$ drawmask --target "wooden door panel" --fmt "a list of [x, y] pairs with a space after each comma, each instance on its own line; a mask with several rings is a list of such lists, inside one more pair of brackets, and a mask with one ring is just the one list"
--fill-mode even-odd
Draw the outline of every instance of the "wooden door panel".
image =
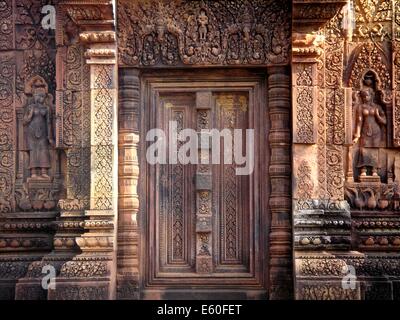
[[[264, 252], [262, 252], [264, 238], [261, 233], [264, 221], [261, 216], [259, 200], [259, 158], [255, 159], [255, 172], [250, 175], [238, 176], [235, 171], [237, 165], [223, 162], [225, 151], [221, 140], [220, 164], [175, 164], [147, 165], [147, 235], [145, 239], [146, 286], [176, 287], [197, 286], [217, 286], [222, 288], [234, 285], [241, 286], [264, 287]], [[169, 134], [169, 121], [173, 120], [178, 123], [178, 130], [189, 128], [199, 132], [203, 129], [233, 130], [253, 128], [258, 133], [260, 122], [257, 117], [262, 99], [261, 89], [263, 85], [260, 79], [240, 82], [223, 80], [210, 82], [183, 81], [162, 81], [155, 78], [146, 82], [145, 107], [147, 111], [148, 129], [157, 128], [163, 129], [168, 140]], [[199, 160], [212, 157], [212, 150], [199, 147], [198, 152]], [[246, 150], [245, 139], [242, 150]], [[168, 161], [170, 156], [167, 150]]]
[[[180, 273], [181, 272], [193, 272], [194, 268], [194, 253], [193, 255], [194, 242], [190, 235], [193, 234], [193, 213], [194, 209], [192, 196], [193, 192], [193, 166], [180, 164], [163, 164], [159, 165], [157, 176], [159, 177], [159, 193], [158, 236], [160, 272]], [[193, 125], [192, 116], [195, 100], [193, 94], [168, 93], [164, 94], [160, 94], [157, 106], [158, 114], [158, 128], [162, 128], [169, 138], [169, 121], [176, 121], [179, 131], [185, 128], [191, 128]], [[182, 145], [178, 143], [178, 148]], [[167, 157], [169, 161], [168, 152]]]
[[[218, 241], [215, 245], [215, 272], [244, 272], [249, 271], [249, 249], [250, 245], [249, 240], [250, 215], [249, 198], [249, 176], [238, 176], [235, 171], [236, 167], [235, 163], [225, 165], [223, 159], [226, 153], [222, 144], [221, 149], [221, 160], [219, 165], [213, 165], [213, 169], [214, 184], [213, 191], [214, 207], [216, 212], [215, 219], [215, 230]], [[235, 129], [245, 130], [249, 128], [248, 105], [248, 94], [245, 92], [219, 92], [213, 96], [214, 106], [213, 104], [214, 127], [220, 130], [228, 129], [231, 133]], [[243, 146], [245, 147], [244, 140], [243, 138]]]

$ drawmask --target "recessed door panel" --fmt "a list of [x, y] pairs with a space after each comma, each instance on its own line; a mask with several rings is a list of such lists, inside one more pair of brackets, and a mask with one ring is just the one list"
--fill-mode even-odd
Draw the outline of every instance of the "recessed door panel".
[[[198, 81], [162, 80], [151, 77], [144, 82], [145, 91], [144, 98], [145, 128], [150, 129], [159, 128], [165, 133], [166, 149], [166, 164], [146, 164], [146, 189], [147, 193], [145, 250], [146, 278], [144, 285], [148, 287], [170, 288], [186, 288], [197, 286], [226, 288], [233, 287], [265, 288], [265, 240], [266, 220], [261, 193], [266, 191], [261, 183], [265, 182], [264, 171], [260, 164], [260, 159], [266, 153], [258, 148], [263, 139], [260, 134], [263, 121], [260, 107], [264, 100], [262, 92], [263, 84], [262, 78], [237, 82], [223, 79], [210, 82]], [[174, 132], [178, 136], [185, 128], [197, 133], [196, 162], [182, 163], [179, 153], [189, 140], [175, 140]], [[242, 159], [248, 155], [246, 129], [253, 129], [253, 172], [243, 175], [237, 175], [236, 149], [240, 145]], [[219, 155], [214, 147], [215, 140], [219, 145]], [[146, 142], [143, 153], [152, 143]], [[215, 130], [220, 136], [214, 136], [210, 130]], [[208, 139], [208, 145], [203, 145], [204, 139]], [[199, 135], [206, 130], [208, 135]], [[241, 140], [236, 139], [240, 132]]]

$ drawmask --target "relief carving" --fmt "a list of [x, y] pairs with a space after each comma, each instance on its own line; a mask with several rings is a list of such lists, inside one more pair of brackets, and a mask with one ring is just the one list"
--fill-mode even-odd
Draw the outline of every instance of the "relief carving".
[[12, 49], [13, 45], [13, 39], [14, 27], [12, 15], [13, 11], [13, 0], [3, 0], [0, 6], [0, 16], [1, 20], [0, 27], [0, 50], [5, 50]]
[[385, 147], [384, 130], [387, 123], [385, 112], [381, 106], [373, 102], [373, 97], [369, 90], [362, 90], [359, 94], [361, 100], [356, 107], [356, 129], [353, 141], [354, 144], [359, 144], [359, 153], [356, 167], [360, 169], [360, 176], [367, 176], [367, 169], [370, 168], [372, 176], [377, 176], [379, 165], [378, 152], [380, 147]]
[[399, 197], [398, 184], [399, 178], [396, 174], [396, 169], [399, 159], [397, 151], [393, 149], [388, 149], [391, 145], [390, 130], [390, 119], [389, 106], [384, 98], [384, 91], [380, 89], [380, 85], [377, 74], [372, 71], [366, 71], [361, 81], [360, 90], [355, 92], [353, 96], [353, 116], [354, 120], [353, 143], [348, 149], [348, 169], [346, 187], [346, 197], [353, 209], [361, 211], [366, 210], [381, 210], [385, 211], [390, 210], [399, 211], [398, 199]]
[[369, 39], [381, 41], [391, 38], [392, 3], [392, 1], [382, 0], [354, 0], [354, 4], [356, 25], [354, 36], [360, 39], [365, 40]]
[[48, 93], [47, 85], [42, 77], [36, 76], [28, 82], [26, 92], [28, 96], [28, 100], [24, 109], [23, 124], [25, 127], [25, 134], [26, 148], [29, 154], [29, 166], [31, 179], [41, 179], [50, 180], [48, 173], [50, 166], [50, 154], [49, 150], [51, 145], [53, 145], [53, 139], [51, 118], [52, 106], [52, 95]]
[[303, 160], [300, 165], [298, 169], [298, 175], [297, 179], [298, 179], [297, 185], [298, 191], [298, 198], [299, 200], [303, 200], [312, 199], [314, 186], [311, 176], [311, 168], [309, 164], [306, 160]]
[[13, 193], [13, 185], [14, 179], [13, 174], [15, 170], [14, 148], [15, 142], [15, 138], [13, 135], [13, 129], [15, 125], [14, 106], [14, 96], [15, 62], [11, 55], [0, 53], [1, 64], [0, 77], [0, 213], [12, 212], [14, 208]]
[[118, 29], [120, 62], [124, 65], [138, 65], [145, 66], [161, 64], [167, 65], [188, 64], [216, 65], [237, 64], [279, 64], [288, 62], [290, 30], [289, 32], [289, 1], [273, 1], [231, 2], [222, 0], [218, 1], [180, 2], [160, 3], [149, 1], [139, 1], [134, 3], [124, 0], [120, 0], [118, 4], [119, 30]]

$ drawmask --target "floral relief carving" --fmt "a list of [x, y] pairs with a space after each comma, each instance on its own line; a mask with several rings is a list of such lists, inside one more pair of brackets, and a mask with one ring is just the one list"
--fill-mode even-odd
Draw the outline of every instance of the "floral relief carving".
[[69, 285], [60, 288], [55, 291], [55, 299], [60, 300], [104, 300], [108, 299], [108, 286], [88, 286]]
[[299, 200], [303, 200], [312, 199], [313, 195], [314, 187], [314, 183], [312, 182], [311, 175], [311, 168], [309, 164], [306, 160], [303, 160], [300, 165], [298, 169], [297, 180], [297, 185], [298, 191], [297, 195]]
[[29, 264], [29, 260], [25, 261], [0, 261], [0, 278], [3, 279], [17, 279], [22, 277], [26, 272], [28, 268]]
[[296, 99], [297, 107], [297, 116], [296, 114], [297, 122], [297, 126], [296, 139], [298, 143], [314, 143], [314, 127], [313, 106], [314, 102], [313, 95], [313, 87], [302, 87], [297, 89], [297, 101]]
[[55, 65], [55, 51], [35, 50], [24, 50], [23, 55], [23, 63], [18, 65], [17, 64], [16, 83], [16, 90], [17, 95], [16, 97], [18, 104], [23, 104], [23, 100], [25, 99], [25, 85], [28, 80], [34, 76], [38, 76], [42, 77], [48, 86], [48, 92], [54, 96], [55, 92], [55, 78], [56, 74]]
[[356, 88], [360, 88], [363, 78], [364, 74], [369, 70], [373, 70], [376, 72], [379, 79], [379, 83], [382, 89], [387, 90], [391, 89], [391, 77], [388, 65], [389, 60], [384, 52], [384, 49], [377, 44], [368, 42], [355, 49], [352, 58], [355, 59], [350, 62], [349, 75], [349, 79], [348, 83], [350, 87]]
[[309, 285], [301, 285], [300, 289], [298, 289], [297, 293], [298, 299], [305, 300], [359, 300], [359, 290], [345, 289], [339, 283], [335, 285], [335, 284], [329, 285], [331, 284]]
[[326, 188], [327, 183], [326, 174], [326, 144], [325, 123], [326, 113], [325, 106], [325, 94], [324, 90], [319, 88], [317, 98], [317, 122], [318, 120], [317, 129], [318, 134], [317, 138], [318, 158], [318, 182], [319, 198], [322, 199], [326, 197]]
[[13, 39], [14, 27], [12, 15], [12, 11], [13, 1], [11, 0], [5, 0], [0, 3], [0, 50], [7, 50], [13, 48]]
[[14, 58], [7, 54], [0, 54], [2, 65], [0, 69], [0, 213], [10, 212], [14, 210], [13, 190], [14, 176], [14, 151], [15, 139], [13, 135], [14, 125], [15, 127], [14, 104], [14, 100], [13, 96], [14, 92], [15, 66]]
[[67, 261], [62, 267], [60, 272], [61, 276], [72, 277], [86, 277], [105, 276], [107, 273], [107, 261]]
[[329, 145], [327, 148], [327, 179], [328, 183], [327, 190], [329, 197], [333, 199], [339, 200], [343, 199], [344, 195], [344, 189], [343, 191], [344, 183], [344, 176], [343, 155], [342, 146]]
[[[398, 147], [400, 146], [400, 42], [396, 41], [393, 46], [393, 50], [395, 53], [393, 64], [394, 81], [395, 81], [394, 85], [396, 90], [394, 93], [394, 98], [395, 100], [393, 114], [393, 141], [395, 146]], [[400, 3], [399, 5], [399, 12], [400, 10]]]
[[344, 91], [343, 89], [332, 89], [328, 88], [326, 91], [326, 135], [327, 143], [338, 145], [342, 145], [344, 143], [345, 133], [345, 113], [344, 106], [345, 102]]
[[312, 64], [299, 64], [297, 68], [298, 68], [297, 72], [297, 76], [296, 85], [299, 86], [311, 86], [313, 83], [312, 75], [313, 77], [312, 70]]
[[355, 36], [361, 39], [376, 39], [382, 41], [391, 38], [391, 22], [393, 14], [392, 13], [392, 1], [382, 0], [354, 0], [354, 4], [356, 25]]
[[400, 259], [395, 256], [386, 256], [383, 261], [379, 255], [355, 256], [350, 255], [348, 256], [328, 257], [313, 255], [301, 256], [296, 258], [296, 261], [299, 265], [299, 271], [302, 276], [343, 276], [342, 268], [347, 265], [351, 265], [355, 267], [357, 275], [368, 276], [396, 276], [400, 275]]

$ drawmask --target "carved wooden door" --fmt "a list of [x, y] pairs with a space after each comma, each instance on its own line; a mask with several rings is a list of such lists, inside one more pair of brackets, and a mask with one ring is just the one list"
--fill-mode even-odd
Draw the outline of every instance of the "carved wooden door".
[[[167, 164], [147, 164], [147, 206], [146, 225], [147, 229], [144, 271], [146, 275], [145, 287], [169, 291], [180, 288], [188, 290], [195, 287], [227, 289], [229, 288], [261, 290], [265, 287], [265, 269], [264, 232], [266, 228], [262, 208], [263, 204], [260, 193], [264, 189], [265, 179], [260, 179], [263, 171], [259, 166], [260, 154], [266, 160], [265, 153], [259, 151], [260, 137], [260, 128], [263, 122], [260, 106], [263, 102], [262, 88], [263, 84], [260, 78], [243, 81], [228, 81], [224, 78], [218, 81], [196, 82], [179, 80], [175, 82], [161, 81], [152, 78], [143, 84], [147, 89], [145, 96], [145, 104], [143, 112], [147, 114], [148, 123], [147, 128], [159, 128], [165, 133]], [[201, 130], [216, 129], [224, 138], [220, 140], [220, 151], [219, 162], [214, 158], [215, 146], [211, 147], [211, 138], [208, 147], [201, 146], [199, 135], [197, 154], [198, 163], [183, 164], [179, 154], [187, 141], [177, 141], [173, 135], [175, 125], [177, 134], [186, 129], [191, 129], [199, 133]], [[242, 156], [253, 151], [245, 150], [252, 136], [246, 137], [246, 129], [254, 129], [254, 171], [250, 174], [238, 175], [236, 171], [237, 165], [233, 148], [235, 143], [240, 143], [234, 134], [234, 129], [239, 129], [242, 136]], [[232, 144], [223, 142], [229, 139], [229, 134], [233, 137]], [[145, 153], [153, 142], [147, 142]], [[227, 157], [230, 151], [232, 157]]]

